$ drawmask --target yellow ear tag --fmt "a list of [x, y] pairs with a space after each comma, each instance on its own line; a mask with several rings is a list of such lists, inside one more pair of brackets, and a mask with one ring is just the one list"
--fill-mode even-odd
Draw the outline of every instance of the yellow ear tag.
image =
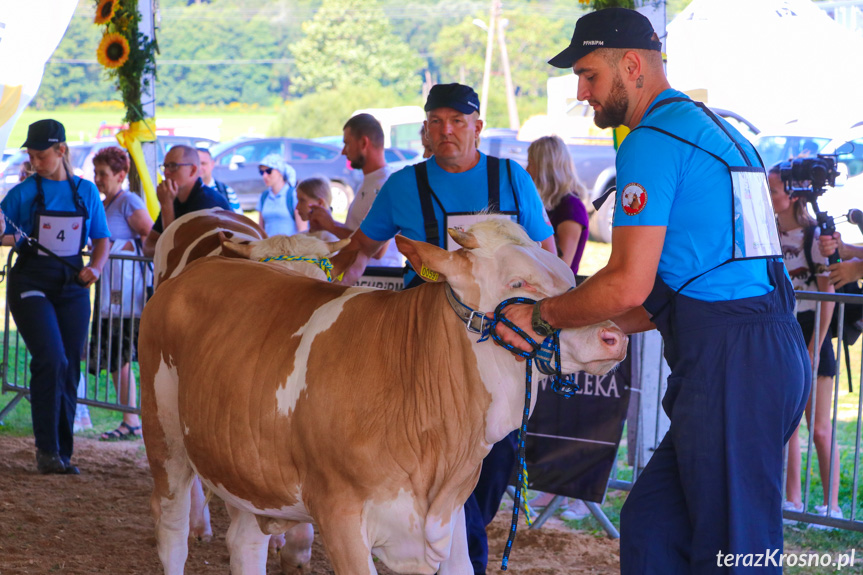
[[438, 281], [439, 273], [432, 270], [428, 268], [423, 264], [420, 271], [420, 276], [431, 281]]

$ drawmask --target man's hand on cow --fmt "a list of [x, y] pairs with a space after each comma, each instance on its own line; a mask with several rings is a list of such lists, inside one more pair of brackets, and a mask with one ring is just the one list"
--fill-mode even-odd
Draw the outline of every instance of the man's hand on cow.
[[314, 229], [321, 229], [333, 233], [334, 225], [334, 221], [331, 213], [329, 210], [315, 206], [311, 206], [310, 210], [309, 221], [310, 226]]
[[830, 271], [829, 281], [838, 289], [847, 284], [855, 282], [863, 276], [863, 260], [853, 259], [852, 260], [844, 261], [833, 264], [828, 267]]
[[178, 187], [176, 183], [169, 179], [164, 179], [157, 187], [157, 197], [161, 205], [162, 204], [172, 204], [178, 193]]
[[[530, 337], [538, 343], [542, 342], [544, 338], [533, 331], [532, 326], [532, 318], [533, 306], [529, 304], [512, 304], [503, 309], [503, 316], [520, 328]], [[522, 351], [530, 353], [534, 350], [530, 345], [523, 337], [501, 322], [495, 326], [495, 331], [500, 338], [507, 344], [512, 346]], [[493, 320], [493, 313], [487, 313], [486, 317]], [[525, 361], [521, 356], [516, 356], [517, 361]]]
[[842, 244], [841, 233], [836, 232], [831, 235], [823, 235], [819, 237], [819, 249], [823, 257], [829, 257], [839, 250]]

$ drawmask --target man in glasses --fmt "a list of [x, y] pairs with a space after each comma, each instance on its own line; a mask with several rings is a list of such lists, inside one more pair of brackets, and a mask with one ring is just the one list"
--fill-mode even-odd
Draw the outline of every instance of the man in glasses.
[[185, 145], [178, 145], [171, 148], [166, 155], [162, 166], [165, 178], [157, 187], [157, 196], [161, 207], [161, 211], [143, 245], [144, 254], [150, 257], [154, 255], [157, 241], [163, 231], [177, 218], [191, 212], [215, 207], [230, 210], [228, 202], [218, 192], [202, 184], [200, 160], [196, 149]]

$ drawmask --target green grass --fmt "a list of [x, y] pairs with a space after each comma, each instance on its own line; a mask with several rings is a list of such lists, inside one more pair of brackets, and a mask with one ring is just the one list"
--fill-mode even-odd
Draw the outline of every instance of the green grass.
[[[121, 107], [107, 104], [76, 107], [62, 107], [49, 110], [37, 110], [31, 107], [26, 109], [16, 123], [7, 142], [7, 147], [15, 148], [25, 141], [28, 125], [35, 121], [48, 118], [56, 119], [65, 125], [68, 141], [90, 141], [94, 139], [101, 123], [112, 125], [121, 124], [124, 113]], [[220, 120], [218, 141], [228, 141], [244, 135], [266, 136], [278, 115], [277, 108], [264, 108], [237, 106], [223, 107], [190, 107], [161, 110], [157, 110], [156, 119], [189, 120]], [[191, 133], [186, 135], [210, 136], [204, 133]]]

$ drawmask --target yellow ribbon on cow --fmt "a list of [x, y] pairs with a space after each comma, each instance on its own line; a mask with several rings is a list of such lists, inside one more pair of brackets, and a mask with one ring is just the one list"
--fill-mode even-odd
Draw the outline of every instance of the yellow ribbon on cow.
[[[141, 142], [152, 142], [156, 140], [155, 128], [155, 117], [133, 122], [128, 128], [117, 133], [116, 138], [120, 145], [128, 151], [137, 169], [141, 182], [147, 209], [151, 217], [155, 220], [160, 212], [160, 207], [156, 192], [143, 153]], [[160, 182], [161, 178], [157, 171], [157, 177]]]

